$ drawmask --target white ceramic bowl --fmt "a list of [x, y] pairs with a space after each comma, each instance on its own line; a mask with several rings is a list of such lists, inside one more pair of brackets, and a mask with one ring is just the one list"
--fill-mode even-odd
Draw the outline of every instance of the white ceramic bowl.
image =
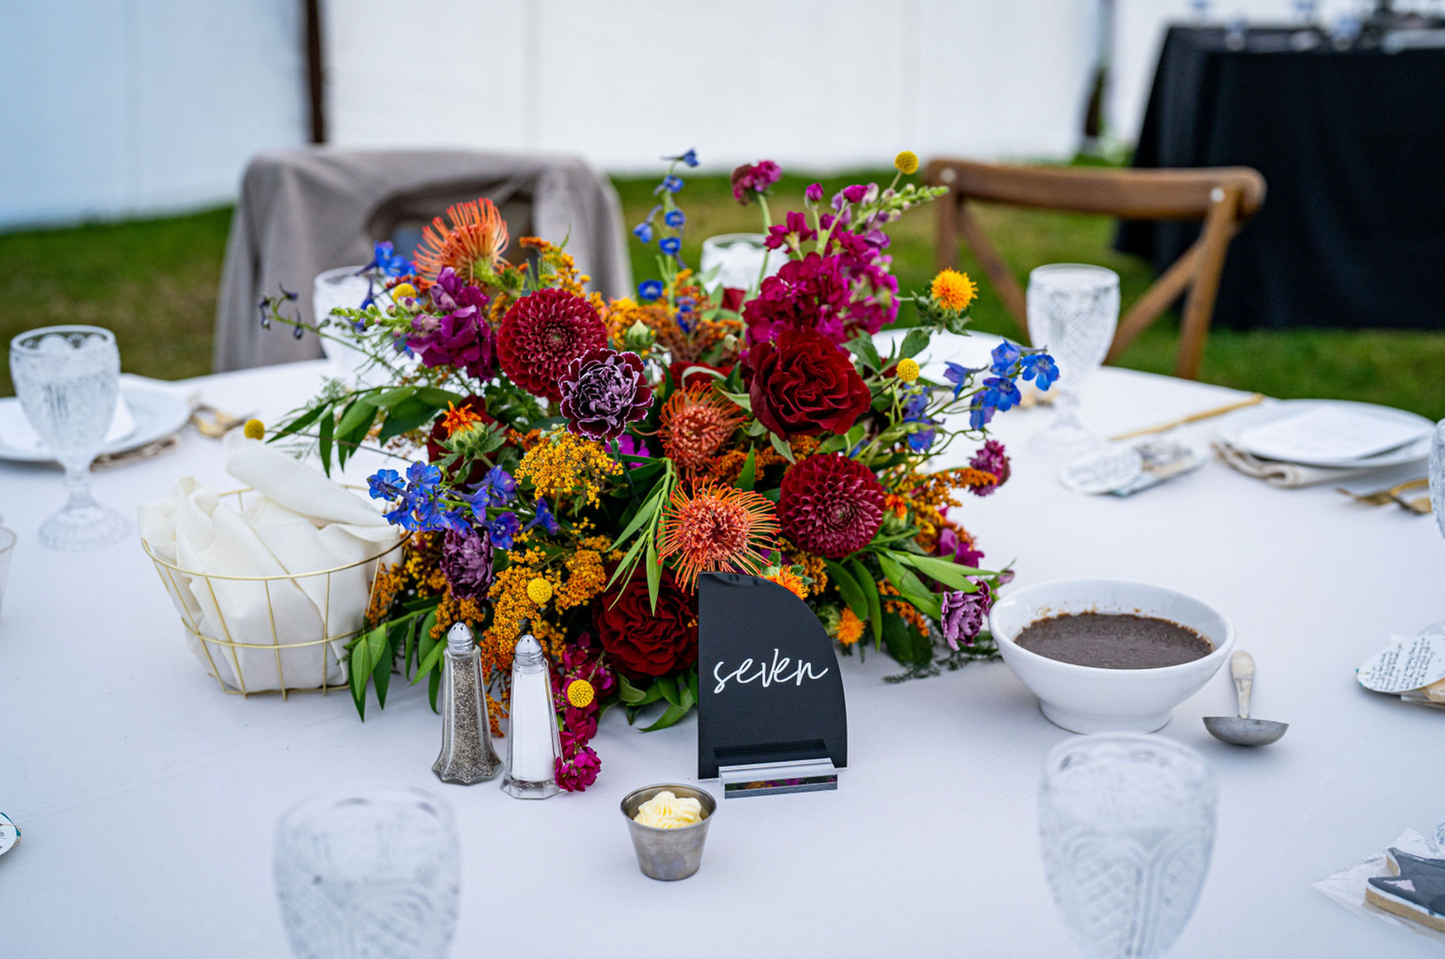
[[[1067, 730], [1083, 733], [1114, 731], [1153, 732], [1168, 723], [1173, 708], [1201, 689], [1227, 660], [1234, 643], [1234, 629], [1228, 617], [1214, 607], [1190, 595], [1160, 586], [1120, 580], [1078, 579], [1046, 582], [1016, 590], [994, 604], [989, 616], [991, 632], [1004, 659], [1022, 683], [1039, 698], [1042, 712], [1050, 721]], [[1165, 619], [1196, 630], [1214, 645], [1214, 651], [1200, 659], [1173, 666], [1143, 669], [1113, 669], [1064, 663], [1024, 649], [1013, 641], [1024, 627], [1037, 620], [1056, 615], [1086, 612], [1145, 615]]]

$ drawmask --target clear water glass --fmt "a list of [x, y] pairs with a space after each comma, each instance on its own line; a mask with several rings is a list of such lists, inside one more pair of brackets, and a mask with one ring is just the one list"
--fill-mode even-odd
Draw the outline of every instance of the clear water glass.
[[1429, 484], [1432, 508], [1442, 535], [1445, 536], [1445, 420], [1441, 420], [1436, 426], [1433, 437], [1429, 462]]
[[426, 791], [400, 785], [377, 785], [339, 790], [304, 801], [283, 815], [277, 830], [274, 869], [279, 904], [292, 951], [300, 959], [440, 959], [447, 955], [455, 929], [459, 898], [460, 854], [450, 806]]
[[1207, 874], [1215, 830], [1216, 787], [1211, 770], [1199, 752], [1159, 736], [1108, 734], [1071, 739], [1053, 749], [1046, 761], [1039, 797], [1041, 847], [1047, 880], [1065, 923], [1087, 959], [1150, 959], [1164, 955], [1179, 936], [1192, 913]]
[[90, 492], [90, 464], [102, 449], [105, 435], [114, 417], [119, 391], [120, 355], [112, 332], [92, 326], [55, 326], [22, 333], [12, 340], [9, 354], [12, 379], [26, 417], [40, 439], [64, 469], [69, 499], [61, 510], [40, 524], [39, 538], [46, 547], [65, 550], [84, 550], [110, 545], [127, 537], [130, 525], [118, 511], [97, 505]]
[[1079, 264], [1051, 264], [1031, 270], [1027, 294], [1027, 321], [1032, 345], [1048, 348], [1061, 374], [1055, 386], [1055, 417], [1052, 424], [1032, 439], [1035, 448], [1050, 452], [1072, 452], [1098, 445], [1102, 440], [1080, 424], [1078, 412], [1080, 388], [1102, 365], [1112, 343], [1118, 322], [1120, 307], [1119, 276], [1113, 271], [1102, 267]]
[[[700, 270], [707, 288], [711, 293], [724, 286], [747, 290], [757, 288], [763, 279], [777, 274], [789, 260], [785, 252], [768, 250], [764, 244], [766, 237], [761, 234], [724, 234], [707, 238], [703, 241], [700, 259]], [[712, 276], [708, 278], [709, 272], [715, 270]]]

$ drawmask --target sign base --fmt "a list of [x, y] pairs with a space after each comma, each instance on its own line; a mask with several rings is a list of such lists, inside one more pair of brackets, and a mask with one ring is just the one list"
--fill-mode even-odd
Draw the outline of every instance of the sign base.
[[838, 770], [830, 759], [804, 760], [719, 766], [719, 781], [722, 785], [725, 799], [804, 792], [836, 790], [838, 786]]

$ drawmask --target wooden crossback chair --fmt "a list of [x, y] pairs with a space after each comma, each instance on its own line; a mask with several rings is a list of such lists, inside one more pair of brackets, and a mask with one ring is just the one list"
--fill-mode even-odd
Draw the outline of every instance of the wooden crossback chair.
[[1248, 167], [1151, 170], [1114, 170], [1004, 166], [952, 159], [934, 159], [926, 166], [925, 181], [950, 191], [938, 201], [937, 260], [939, 270], [955, 266], [960, 233], [981, 262], [996, 291], [1027, 335], [1026, 297], [1009, 266], [967, 207], [972, 200], [1035, 208], [1104, 215], [1134, 220], [1200, 221], [1203, 225], [1199, 238], [1123, 315], [1107, 358], [1112, 361], [1187, 290], [1175, 373], [1190, 380], [1197, 376], [1227, 248], [1234, 235], [1264, 201], [1265, 182], [1260, 172]]

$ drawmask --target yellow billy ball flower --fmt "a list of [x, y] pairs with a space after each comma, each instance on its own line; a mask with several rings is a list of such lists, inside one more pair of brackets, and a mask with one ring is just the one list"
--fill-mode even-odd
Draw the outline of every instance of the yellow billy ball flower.
[[948, 269], [941, 272], [933, 279], [930, 292], [933, 300], [946, 309], [957, 312], [966, 309], [977, 296], [978, 288], [966, 274], [952, 269]]
[[247, 438], [257, 440], [263, 439], [265, 435], [265, 428], [263, 422], [255, 418], [251, 418], [246, 421], [243, 427], [243, 435]]
[[920, 368], [917, 362], [911, 358], [906, 358], [899, 361], [896, 368], [896, 374], [899, 380], [905, 383], [911, 384], [917, 380], [920, 374]]
[[577, 708], [584, 708], [591, 704], [595, 697], [594, 687], [585, 679], [577, 679], [568, 685], [566, 692], [568, 701], [571, 705]]
[[411, 283], [403, 282], [392, 289], [391, 293], [394, 300], [399, 301], [403, 298], [408, 297], [415, 298], [418, 294], [417, 290]]
[[902, 151], [895, 156], [894, 165], [897, 170], [906, 175], [910, 175], [916, 172], [919, 166], [919, 158], [913, 151]]
[[553, 594], [553, 590], [549, 582], [545, 578], [538, 577], [530, 580], [527, 585], [527, 596], [539, 607], [549, 601]]

